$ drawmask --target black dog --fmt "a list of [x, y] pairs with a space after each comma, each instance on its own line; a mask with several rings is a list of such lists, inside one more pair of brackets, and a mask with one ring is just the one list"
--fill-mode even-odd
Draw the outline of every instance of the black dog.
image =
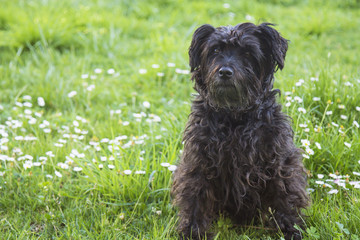
[[281, 106], [276, 101], [276, 95], [281, 92], [277, 89], [273, 90], [274, 74], [278, 68], [282, 70], [288, 45], [286, 40], [267, 22], [257, 26], [251, 23], [244, 23], [233, 27], [223, 27], [215, 28], [210, 25], [203, 25], [195, 31], [189, 51], [192, 78], [195, 82], [195, 89], [199, 94], [194, 101], [184, 135], [184, 149], [181, 161], [174, 175], [172, 191], [174, 203], [179, 209], [179, 221], [178, 230], [182, 238], [200, 239], [209, 236], [206, 232], [213, 221], [223, 212], [240, 224], [246, 224], [261, 219], [269, 220], [284, 233], [286, 239], [302, 239], [301, 234], [293, 225], [303, 226], [299, 211], [308, 205], [309, 200], [305, 189], [306, 180], [301, 151], [293, 144], [293, 133], [288, 116], [281, 112]]

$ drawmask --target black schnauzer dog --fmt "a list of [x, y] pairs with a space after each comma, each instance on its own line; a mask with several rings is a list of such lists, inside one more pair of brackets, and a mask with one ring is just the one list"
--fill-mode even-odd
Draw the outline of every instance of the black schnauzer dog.
[[301, 150], [294, 145], [290, 118], [281, 111], [281, 105], [276, 102], [276, 95], [281, 91], [273, 89], [274, 72], [283, 68], [288, 42], [268, 23], [257, 25], [250, 23], [244, 23], [233, 27], [223, 27], [215, 28], [210, 25], [203, 25], [195, 31], [189, 51], [191, 72], [195, 90], [199, 93], [193, 101], [192, 110], [184, 134], [184, 149], [180, 163], [173, 177], [172, 195], [174, 204], [179, 208], [179, 220], [178, 231], [183, 239], [198, 239], [211, 238], [207, 232], [212, 222], [221, 214], [225, 214], [239, 224], [247, 224], [266, 220], [282, 231], [286, 239], [302, 239], [301, 233], [294, 226], [303, 227], [300, 210], [308, 205], [309, 200], [306, 190], [306, 178], [302, 160]]

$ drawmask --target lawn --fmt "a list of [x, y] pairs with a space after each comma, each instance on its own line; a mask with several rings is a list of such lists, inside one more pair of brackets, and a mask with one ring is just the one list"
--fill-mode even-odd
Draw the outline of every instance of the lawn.
[[[193, 31], [202, 24], [209, 23], [215, 26], [230, 25], [248, 21], [258, 24], [265, 21], [277, 24], [276, 29], [290, 41], [284, 70], [277, 72], [275, 85], [282, 93], [278, 100], [292, 118], [296, 144], [304, 150], [304, 164], [308, 170], [308, 190], [313, 204], [306, 210], [304, 239], [360, 239], [360, 129], [360, 36], [360, 2], [356, 0], [319, 0], [309, 1], [281, 0], [235, 1], [115, 0], [66, 0], [62, 1], [48, 0], [0, 0], [0, 239], [176, 239], [177, 210], [172, 207], [170, 195], [171, 177], [182, 151], [182, 134], [190, 109], [193, 90], [189, 72], [187, 52]], [[213, 225], [217, 239], [281, 239], [281, 233], [270, 231], [264, 226], [234, 227], [228, 219], [222, 218]]]

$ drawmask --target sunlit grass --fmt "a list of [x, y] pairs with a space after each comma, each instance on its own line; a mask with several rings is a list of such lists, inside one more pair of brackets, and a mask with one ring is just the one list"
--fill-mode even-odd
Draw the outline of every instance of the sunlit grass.
[[[284, 109], [292, 118], [296, 144], [303, 149], [304, 163], [308, 171], [309, 192], [313, 203], [306, 212], [304, 237], [307, 239], [359, 239], [360, 211], [360, 145], [359, 140], [360, 92], [359, 58], [356, 50], [360, 44], [358, 33], [360, 10], [358, 1], [258, 1], [230, 1], [226, 2], [206, 1], [89, 1], [2, 1], [0, 12], [0, 236], [4, 239], [176, 239], [176, 209], [172, 208], [170, 195], [171, 177], [182, 150], [182, 134], [189, 111], [193, 91], [189, 73], [187, 52], [193, 31], [201, 24], [232, 25], [246, 21], [257, 23], [264, 21], [276, 23], [276, 27], [290, 42], [284, 71], [276, 73], [275, 86], [283, 92], [279, 99]], [[213, 224], [217, 239], [279, 239], [281, 235], [262, 226], [234, 227], [226, 217]]]

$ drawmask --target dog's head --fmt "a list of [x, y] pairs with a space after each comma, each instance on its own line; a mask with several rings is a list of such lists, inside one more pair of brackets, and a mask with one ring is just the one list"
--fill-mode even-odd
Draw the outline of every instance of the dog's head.
[[281, 37], [279, 33], [271, 27], [273, 24], [265, 23], [257, 26], [251, 23], [244, 23], [231, 27], [223, 27], [215, 28], [210, 25], [204, 25], [200, 27], [195, 31], [189, 51], [190, 63], [192, 78], [195, 82], [195, 89], [213, 106], [219, 108], [231, 107], [229, 108], [247, 109], [255, 104], [259, 104], [267, 93], [271, 91], [274, 72], [284, 67], [284, 62], [287, 49], [287, 40]]

